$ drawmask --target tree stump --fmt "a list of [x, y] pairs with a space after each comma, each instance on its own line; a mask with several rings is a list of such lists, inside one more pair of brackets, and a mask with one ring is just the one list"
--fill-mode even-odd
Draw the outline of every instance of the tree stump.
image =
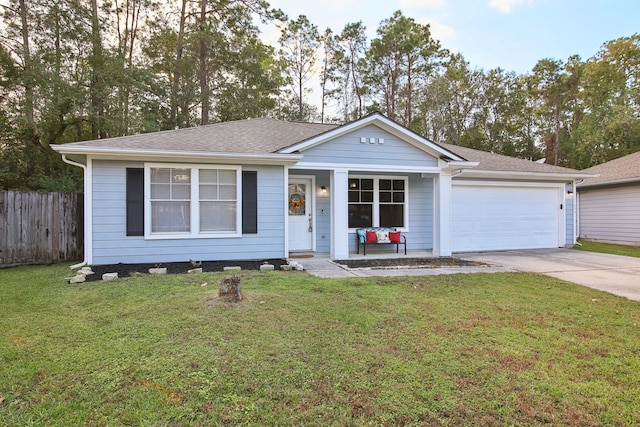
[[243, 298], [241, 291], [240, 282], [241, 279], [239, 275], [233, 275], [222, 279], [219, 292], [219, 296], [223, 301], [228, 302], [240, 302]]

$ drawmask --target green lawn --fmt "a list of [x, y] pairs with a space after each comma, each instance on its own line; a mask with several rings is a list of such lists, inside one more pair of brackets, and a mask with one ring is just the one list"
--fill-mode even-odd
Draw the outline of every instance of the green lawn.
[[221, 273], [121, 279], [117, 282], [68, 285], [61, 279], [69, 273], [66, 266], [0, 269], [0, 425], [94, 426], [137, 425], [382, 425], [637, 425], [640, 421], [640, 304], [547, 277], [529, 274], [487, 274], [426, 277], [332, 280], [314, 278], [304, 273], [244, 272], [242, 285], [247, 299], [239, 304], [223, 304], [216, 299]]
[[640, 246], [629, 246], [606, 243], [598, 242], [587, 241], [581, 240], [579, 245], [575, 245], [574, 248], [580, 250], [594, 252], [607, 253], [611, 254], [628, 256], [635, 257], [640, 257]]

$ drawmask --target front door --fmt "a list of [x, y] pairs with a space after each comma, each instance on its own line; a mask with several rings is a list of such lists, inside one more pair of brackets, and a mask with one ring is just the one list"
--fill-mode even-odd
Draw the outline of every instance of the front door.
[[290, 178], [288, 188], [288, 203], [289, 251], [310, 251], [313, 247], [313, 222], [311, 198], [312, 180], [307, 178]]

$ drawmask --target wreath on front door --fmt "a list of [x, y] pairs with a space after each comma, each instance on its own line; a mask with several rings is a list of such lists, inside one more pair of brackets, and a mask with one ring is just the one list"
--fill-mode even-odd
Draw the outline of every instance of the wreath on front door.
[[289, 204], [289, 210], [291, 214], [297, 215], [304, 214], [305, 199], [301, 194], [295, 193], [290, 195]]

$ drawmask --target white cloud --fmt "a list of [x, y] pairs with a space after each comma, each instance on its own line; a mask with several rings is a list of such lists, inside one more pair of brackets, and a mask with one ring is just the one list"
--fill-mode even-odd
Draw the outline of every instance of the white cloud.
[[451, 37], [456, 33], [453, 27], [433, 21], [430, 22], [431, 33], [434, 39], [441, 41], [447, 39]]
[[432, 37], [437, 40], [440, 41], [450, 38], [455, 35], [455, 29], [452, 27], [441, 23], [429, 18], [424, 17], [416, 19], [417, 22], [423, 25], [429, 25], [430, 27]]
[[517, 5], [527, 3], [531, 3], [531, 0], [491, 0], [490, 3], [491, 7], [497, 8], [499, 10], [504, 13], [511, 13], [513, 7]]

